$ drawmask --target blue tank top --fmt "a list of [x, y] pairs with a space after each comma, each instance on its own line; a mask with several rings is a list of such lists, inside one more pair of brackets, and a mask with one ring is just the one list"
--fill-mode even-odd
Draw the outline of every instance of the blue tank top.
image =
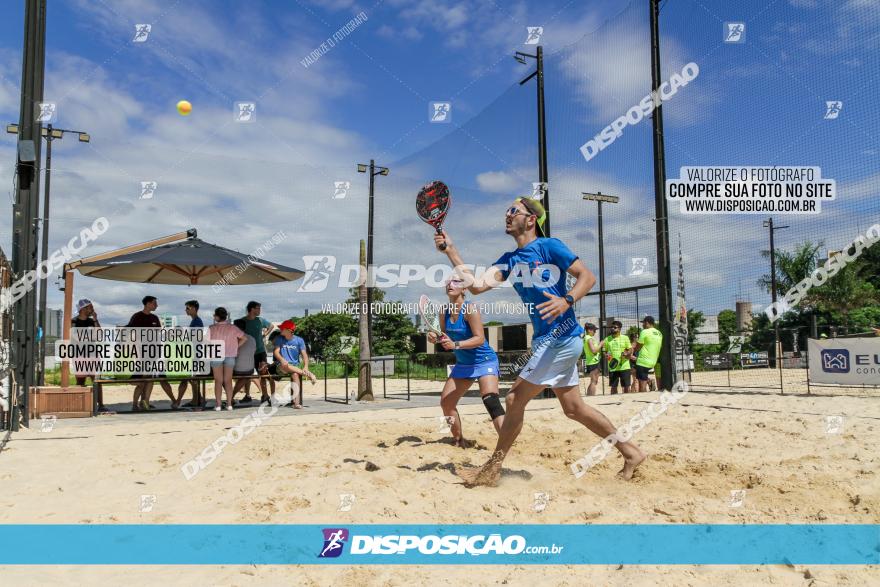
[[[493, 349], [489, 346], [488, 341], [484, 341], [480, 347], [469, 349], [460, 349], [454, 351], [457, 364], [462, 365], [474, 365], [489, 361], [497, 361], [497, 357]], [[453, 341], [461, 341], [466, 340], [474, 336], [474, 335], [465, 317], [464, 312], [465, 306], [471, 303], [466, 301], [461, 308], [456, 322], [452, 322], [450, 314], [446, 312], [445, 325], [445, 330], [448, 337]]]

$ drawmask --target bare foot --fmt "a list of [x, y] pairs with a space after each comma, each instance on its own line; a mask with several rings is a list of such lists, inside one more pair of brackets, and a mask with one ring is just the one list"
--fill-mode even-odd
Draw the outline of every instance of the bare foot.
[[616, 475], [624, 480], [631, 480], [637, 467], [646, 459], [647, 455], [639, 449], [636, 449], [636, 454], [629, 457], [625, 457], [624, 467]]
[[501, 472], [501, 466], [504, 456], [503, 451], [496, 451], [486, 463], [479, 467], [469, 467], [459, 472], [459, 477], [463, 480], [466, 487], [485, 486], [497, 487]]

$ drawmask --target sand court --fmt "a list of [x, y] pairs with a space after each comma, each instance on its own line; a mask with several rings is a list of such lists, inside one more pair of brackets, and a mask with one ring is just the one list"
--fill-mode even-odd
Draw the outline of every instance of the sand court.
[[[880, 440], [880, 404], [874, 396], [814, 397], [740, 393], [690, 392], [637, 434], [636, 440], [650, 455], [630, 483], [614, 477], [622, 462], [616, 451], [577, 480], [569, 467], [600, 439], [564, 416], [555, 399], [531, 401], [522, 434], [505, 462], [499, 487], [466, 489], [454, 473], [462, 465], [483, 463], [496, 438], [479, 398], [467, 397], [460, 406], [465, 436], [475, 442], [471, 449], [454, 448], [444, 430], [434, 395], [347, 406], [323, 402], [322, 384], [305, 388], [305, 410], [280, 409], [234, 443], [229, 443], [188, 481], [181, 468], [257, 408], [240, 408], [231, 413], [154, 413], [56, 421], [50, 431], [34, 426], [15, 435], [2, 456], [0, 515], [3, 523], [144, 524], [191, 523], [228, 524], [261, 523], [488, 523], [497, 524], [774, 523], [875, 524], [880, 522], [880, 484], [876, 446]], [[378, 567], [351, 569], [276, 566], [169, 568], [144, 566], [124, 571], [127, 584], [204, 582], [230, 584], [284, 583], [317, 584], [401, 585], [418, 583], [427, 577], [435, 584], [497, 584], [507, 577], [510, 584], [646, 584], [637, 567], [522, 567], [499, 569], [491, 576], [476, 568]], [[804, 584], [804, 567], [675, 567], [652, 567], [651, 584], [681, 585], [701, 579], [716, 584]], [[64, 584], [114, 584], [122, 575], [120, 569], [92, 567], [18, 568], [3, 569], [18, 585], [38, 584], [50, 578]], [[619, 426], [659, 396], [657, 392], [587, 398]], [[875, 567], [816, 567], [808, 570], [819, 584], [870, 584], [880, 578]]]

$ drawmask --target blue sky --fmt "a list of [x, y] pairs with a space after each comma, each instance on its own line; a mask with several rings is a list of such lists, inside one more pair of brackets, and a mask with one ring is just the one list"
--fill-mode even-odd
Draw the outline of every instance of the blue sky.
[[[357, 240], [366, 236], [366, 176], [355, 173], [355, 164], [373, 159], [392, 168], [391, 176], [377, 178], [377, 263], [440, 263], [444, 259], [430, 249], [430, 232], [412, 214], [412, 196], [423, 182], [440, 177], [454, 187], [454, 204], [447, 225], [469, 262], [489, 264], [511, 245], [501, 229], [503, 205], [537, 181], [534, 80], [521, 87], [516, 83], [532, 70], [511, 57], [525, 46], [526, 26], [544, 26], [551, 204], [554, 232], [596, 269], [595, 209], [580, 200], [581, 190], [621, 195], [622, 202], [605, 213], [609, 288], [650, 283], [657, 275], [629, 276], [631, 257], [653, 257], [653, 187], [649, 119], [644, 120], [587, 163], [578, 148], [650, 90], [647, 2], [526, 2], [391, 0], [380, 2], [192, 2], [55, 0], [48, 8], [46, 100], [58, 102], [58, 126], [91, 132], [90, 146], [68, 139], [54, 144], [52, 249], [57, 248], [98, 215], [107, 214], [112, 227], [88, 252], [95, 253], [196, 226], [204, 239], [248, 253], [281, 228], [291, 235], [267, 257], [302, 269], [302, 255], [332, 254], [341, 263], [356, 262]], [[664, 106], [668, 176], [674, 178], [682, 165], [817, 165], [838, 183], [838, 201], [826, 205], [821, 215], [779, 217], [792, 228], [779, 233], [779, 246], [820, 239], [834, 249], [880, 219], [880, 122], [873, 107], [880, 68], [880, 8], [870, 0], [665, 1], [661, 13], [664, 79], [692, 60], [701, 74]], [[766, 269], [757, 252], [766, 246], [766, 234], [757, 216], [686, 217], [671, 209], [672, 231], [683, 236], [689, 305], [712, 313], [731, 306], [738, 294], [762, 306], [768, 298], [754, 283]], [[79, 278], [75, 297], [90, 296], [113, 321], [126, 319], [147, 289], [160, 297], [160, 310], [182, 314], [181, 301], [198, 296], [205, 306], [241, 307], [251, 298], [262, 299], [266, 316], [277, 319], [345, 297], [337, 287], [320, 294], [297, 294], [295, 285], [227, 288], [219, 295], [206, 288], [154, 287]], [[0, 31], [0, 115], [17, 122], [24, 2], [8, 2]], [[361, 11], [368, 19], [307, 68], [300, 61]], [[0, 184], [11, 187], [15, 142], [10, 134], [0, 145]], [[254, 124], [233, 123], [234, 101], [255, 101], [258, 113]], [[451, 101], [452, 124], [429, 123], [429, 101]], [[745, 43], [723, 44], [725, 21], [746, 22]], [[153, 200], [138, 200], [140, 180], [160, 183]], [[824, 120], [826, 99], [845, 103], [838, 120]], [[411, 301], [426, 290], [413, 287], [391, 291], [389, 297]], [[135, 23], [152, 24], [146, 43], [132, 43]], [[333, 181], [352, 181], [348, 197], [333, 200]], [[182, 98], [194, 104], [191, 116], [179, 117], [174, 106]], [[3, 215], [1, 244], [10, 250], [9, 217]], [[60, 307], [61, 295], [51, 287], [50, 306]], [[510, 291], [501, 291], [493, 299], [511, 299]], [[596, 312], [587, 301], [581, 312]]]

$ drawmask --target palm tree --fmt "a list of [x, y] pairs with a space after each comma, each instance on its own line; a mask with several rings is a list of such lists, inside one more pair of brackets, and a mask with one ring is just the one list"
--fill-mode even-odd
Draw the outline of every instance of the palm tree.
[[[870, 270], [866, 271], [859, 263], [850, 263], [839, 270], [836, 274], [821, 285], [813, 287], [806, 292], [799, 303], [800, 312], [813, 311], [824, 313], [834, 313], [841, 317], [844, 326], [849, 324], [849, 311], [876, 303], [878, 298], [877, 291], [865, 278], [865, 274], [870, 275]], [[804, 279], [809, 277], [820, 264], [819, 250], [825, 245], [821, 241], [815, 245], [808, 241], [799, 245], [793, 253], [776, 249], [776, 277], [778, 296], [783, 295]], [[759, 285], [769, 292], [772, 288], [770, 275], [764, 275], [758, 281]], [[762, 256], [769, 259], [769, 251], [762, 251]]]
[[[809, 276], [817, 266], [819, 261], [819, 250], [825, 245], [821, 240], [817, 245], [807, 241], [798, 246], [793, 253], [778, 248], [775, 252], [776, 280], [778, 296], [781, 296], [793, 288], [801, 281]], [[811, 309], [815, 307], [815, 293], [811, 290], [801, 299], [800, 306], [804, 309]], [[770, 274], [765, 274], [758, 280], [758, 284], [768, 292], [772, 292], [772, 282]], [[761, 253], [765, 259], [769, 259], [770, 252], [766, 250]]]

